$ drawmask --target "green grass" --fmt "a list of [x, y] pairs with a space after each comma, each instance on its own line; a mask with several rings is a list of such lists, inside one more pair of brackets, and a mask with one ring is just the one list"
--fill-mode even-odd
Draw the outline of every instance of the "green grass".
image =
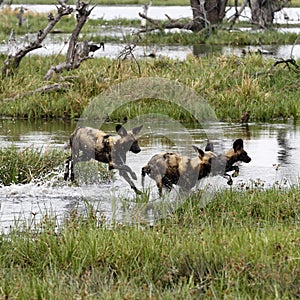
[[[13, 184], [24, 184], [32, 182], [37, 182], [45, 180], [45, 178], [49, 179], [62, 173], [64, 170], [65, 159], [70, 154], [62, 149], [43, 149], [30, 147], [23, 149], [18, 149], [14, 146], [0, 149], [0, 190], [2, 185], [6, 186]], [[81, 184], [87, 184], [105, 182], [111, 181], [113, 177], [113, 172], [107, 170], [107, 165], [99, 163], [95, 161], [92, 161], [77, 165], [80, 167], [75, 167], [75, 171], [76, 181]]]
[[[196, 45], [200, 44], [215, 45], [242, 46], [251, 45], [255, 46], [266, 45], [271, 45], [294, 44], [298, 36], [296, 33], [284, 33], [273, 30], [268, 30], [264, 32], [259, 32], [255, 31], [251, 32], [230, 32], [227, 30], [220, 29], [213, 32], [209, 37], [204, 34], [197, 34], [189, 32], [180, 32], [174, 33], [159, 31], [159, 32], [144, 34], [138, 44], [145, 45], [153, 44], [164, 45]], [[129, 36], [125, 38], [129, 41]]]
[[300, 272], [299, 267], [300, 242], [299, 237], [299, 186], [288, 190], [273, 188], [265, 192], [252, 189], [243, 192], [227, 190], [216, 194], [209, 205], [203, 208], [199, 207], [200, 192], [192, 196], [180, 208], [167, 218], [156, 223], [154, 227], [142, 226], [117, 225], [107, 228], [100, 217], [91, 209], [87, 209], [87, 216], [79, 215], [75, 210], [58, 229], [55, 218], [48, 214], [40, 223], [34, 220], [28, 225], [20, 225], [14, 227], [8, 235], [0, 234], [0, 287], [0, 297], [5, 298], [32, 299], [72, 299], [76, 298], [95, 299], [258, 299], [294, 299], [299, 297]]
[[[1, 115], [18, 118], [58, 118], [73, 119], [79, 117], [93, 98], [117, 84], [133, 79], [157, 77], [172, 81], [177, 82], [195, 91], [208, 102], [215, 111], [218, 118], [224, 121], [238, 121], [243, 112], [251, 110], [251, 120], [262, 121], [267, 121], [277, 118], [297, 118], [299, 114], [299, 94], [298, 73], [287, 68], [282, 64], [275, 67], [272, 73], [259, 76], [254, 75], [258, 72], [266, 71], [274, 64], [274, 59], [266, 59], [259, 55], [252, 54], [242, 58], [234, 56], [210, 56], [197, 58], [190, 56], [184, 61], [173, 60], [165, 58], [160, 58], [152, 60], [139, 60], [139, 67], [136, 62], [127, 60], [121, 62], [102, 58], [90, 60], [83, 63], [80, 68], [64, 74], [70, 76], [67, 80], [71, 85], [70, 89], [61, 91], [22, 97], [16, 100], [1, 102]], [[3, 98], [11, 97], [19, 93], [25, 93], [45, 85], [43, 77], [50, 65], [55, 65], [64, 58], [60, 57], [40, 57], [27, 57], [22, 61], [18, 73], [13, 77], [4, 78], [0, 83], [0, 90]], [[156, 112], [166, 112], [170, 110], [167, 102], [162, 106], [160, 102], [144, 99], [145, 104], [140, 107], [136, 106], [129, 106], [114, 113], [110, 118], [114, 120], [122, 120], [126, 117], [130, 119], [138, 115]], [[184, 122], [188, 115], [182, 111], [171, 109], [171, 115]], [[172, 97], [170, 93], [170, 99], [172, 103]]]
[[0, 149], [0, 185], [6, 185], [22, 183], [28, 183], [35, 179], [42, 179], [46, 175], [59, 169], [57, 167], [63, 167], [64, 161], [64, 153], [58, 150], [42, 149], [35, 149], [31, 147], [20, 150], [13, 146], [12, 147]]

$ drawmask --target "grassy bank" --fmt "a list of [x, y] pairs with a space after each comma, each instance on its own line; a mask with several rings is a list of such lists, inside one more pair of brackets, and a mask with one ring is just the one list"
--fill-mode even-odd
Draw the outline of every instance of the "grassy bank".
[[[70, 85], [69, 89], [55, 92], [30, 95], [14, 100], [8, 100], [1, 103], [1, 115], [6, 116], [32, 118], [78, 118], [94, 97], [121, 82], [132, 79], [156, 77], [178, 82], [194, 90], [208, 102], [216, 112], [218, 119], [226, 121], [238, 121], [244, 111], [251, 111], [251, 120], [267, 121], [276, 118], [299, 117], [299, 74], [285, 67], [285, 64], [280, 64], [274, 68], [272, 72], [257, 76], [256, 72], [266, 72], [274, 63], [274, 59], [266, 59], [259, 55], [252, 54], [245, 57], [227, 56], [212, 56], [196, 58], [191, 56], [184, 61], [172, 60], [165, 58], [139, 60], [138, 64], [131, 60], [120, 61], [101, 58], [85, 61], [80, 68], [68, 73], [69, 77], [66, 79]], [[13, 77], [5, 78], [0, 82], [0, 90], [4, 99], [39, 88], [44, 85], [43, 76], [50, 66], [56, 64], [64, 58], [60, 57], [36, 57], [32, 56], [24, 59], [17, 74]], [[169, 109], [161, 106], [160, 102], [144, 99], [145, 105], [127, 108], [115, 112], [110, 118], [123, 121], [124, 117], [131, 118], [143, 113], [164, 112]], [[182, 116], [178, 110], [174, 110], [174, 116]], [[1, 66], [4, 57], [0, 61]]]
[[72, 299], [76, 298], [95, 299], [269, 299], [295, 299], [300, 295], [299, 250], [299, 186], [288, 190], [271, 189], [265, 192], [250, 189], [244, 192], [233, 191], [229, 190], [215, 195], [211, 203], [204, 208], [198, 206], [200, 194], [194, 195], [177, 211], [151, 228], [144, 226], [114, 226], [109, 229], [102, 224], [103, 220], [90, 210], [87, 217], [80, 216], [74, 211], [61, 227], [57, 228], [55, 219], [48, 215], [41, 223], [31, 222], [31, 227], [14, 228], [9, 235], [0, 235], [0, 296], [4, 298], [33, 299]]

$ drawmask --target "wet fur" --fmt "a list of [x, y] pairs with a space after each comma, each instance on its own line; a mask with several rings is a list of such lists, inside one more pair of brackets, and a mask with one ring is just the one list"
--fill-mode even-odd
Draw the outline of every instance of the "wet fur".
[[161, 197], [163, 187], [164, 187], [171, 191], [173, 185], [177, 185], [185, 190], [189, 190], [196, 185], [199, 179], [209, 175], [211, 166], [211, 159], [216, 155], [210, 151], [206, 152], [194, 146], [193, 147], [199, 156], [191, 158], [171, 152], [165, 152], [154, 155], [142, 169], [142, 185], [144, 185], [144, 179], [146, 175], [155, 180]]
[[[68, 157], [65, 164], [65, 170], [64, 179], [67, 180], [70, 174], [71, 181], [75, 181], [74, 170], [74, 165], [78, 162], [88, 161], [94, 159], [100, 162], [107, 163], [110, 169], [118, 169], [121, 176], [130, 184], [131, 188], [138, 192], [138, 191], [131, 179], [137, 179], [136, 175], [126, 163], [126, 155], [129, 150], [134, 153], [138, 153], [141, 151], [136, 136], [141, 130], [142, 126], [137, 127], [127, 132], [123, 126], [117, 124], [116, 128], [117, 136], [109, 135], [102, 131], [91, 127], [79, 127], [70, 135], [69, 143], [71, 150], [71, 156]], [[130, 173], [131, 178], [129, 176]]]

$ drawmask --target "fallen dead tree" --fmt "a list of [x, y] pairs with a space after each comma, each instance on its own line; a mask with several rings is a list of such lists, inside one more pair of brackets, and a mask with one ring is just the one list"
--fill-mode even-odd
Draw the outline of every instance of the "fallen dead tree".
[[13, 101], [18, 99], [20, 98], [27, 97], [31, 96], [35, 94], [42, 94], [60, 90], [65, 90], [69, 89], [71, 84], [69, 83], [53, 83], [55, 84], [46, 85], [42, 87], [35, 89], [37, 90], [27, 92], [25, 93], [20, 93], [12, 97], [2, 99], [3, 102]]
[[296, 72], [300, 72], [300, 66], [296, 63], [295, 59], [291, 58], [287, 59], [282, 59], [275, 61], [273, 65], [266, 71], [260, 72], [255, 73], [255, 77], [256, 76], [262, 75], [269, 74], [275, 69], [275, 67], [281, 64], [283, 64], [290, 70]]

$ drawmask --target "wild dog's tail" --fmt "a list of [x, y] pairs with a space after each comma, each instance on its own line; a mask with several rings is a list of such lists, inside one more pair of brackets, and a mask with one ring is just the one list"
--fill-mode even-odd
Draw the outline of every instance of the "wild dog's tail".
[[142, 174], [141, 172], [142, 177], [146, 177], [145, 176], [150, 174], [151, 173], [151, 169], [149, 165], [147, 165], [143, 167], [142, 170]]
[[144, 187], [145, 176], [148, 175], [150, 175], [151, 171], [151, 169], [149, 165], [147, 165], [143, 167], [142, 170], [141, 174], [142, 176], [142, 187]]

